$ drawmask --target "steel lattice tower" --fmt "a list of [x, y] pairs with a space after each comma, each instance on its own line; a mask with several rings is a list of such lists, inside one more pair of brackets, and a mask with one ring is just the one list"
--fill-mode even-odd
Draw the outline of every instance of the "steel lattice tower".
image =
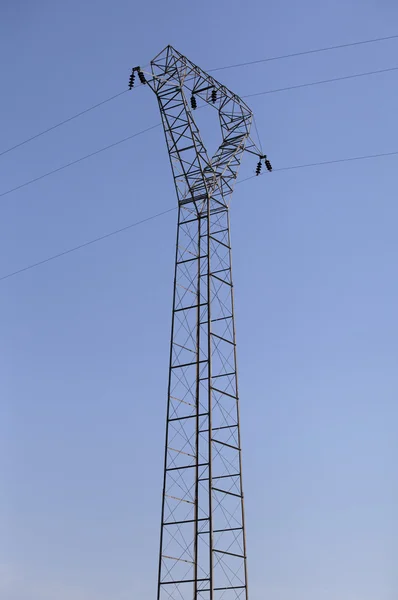
[[[158, 587], [158, 600], [247, 600], [248, 596], [239, 417], [229, 214], [229, 204], [243, 152], [248, 151], [265, 159], [249, 136], [253, 113], [242, 100], [174, 49], [169, 46], [151, 61], [152, 75], [147, 82], [144, 72], [136, 68], [142, 83], [147, 83], [157, 96], [168, 148], [178, 200], [178, 219], [168, 394], [167, 421]], [[199, 101], [217, 108], [223, 140], [214, 156], [209, 158], [193, 116]]]

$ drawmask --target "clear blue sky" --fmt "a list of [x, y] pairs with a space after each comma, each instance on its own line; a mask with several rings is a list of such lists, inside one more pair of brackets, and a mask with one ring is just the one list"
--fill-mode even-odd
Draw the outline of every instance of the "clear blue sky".
[[[251, 600], [397, 600], [398, 400], [397, 157], [274, 173], [238, 186], [233, 200], [232, 217]], [[174, 212], [123, 234], [0, 283], [0, 596], [2, 600], [123, 600], [155, 598], [175, 226]], [[392, 0], [319, 0], [166, 2], [2, 0], [0, 10], [1, 90], [1, 150], [125, 88], [131, 66], [146, 63], [169, 42], [204, 68], [398, 33], [398, 4]], [[0, 199], [0, 276], [175, 205], [175, 197], [162, 130], [156, 130]], [[393, 73], [254, 98], [250, 100], [265, 148], [276, 167], [398, 150], [398, 74]], [[0, 158], [0, 193], [23, 182], [159, 121], [155, 96], [141, 88], [40, 139]], [[398, 40], [218, 73], [220, 80], [241, 94], [398, 65]], [[247, 155], [242, 177], [254, 170], [253, 160]]]

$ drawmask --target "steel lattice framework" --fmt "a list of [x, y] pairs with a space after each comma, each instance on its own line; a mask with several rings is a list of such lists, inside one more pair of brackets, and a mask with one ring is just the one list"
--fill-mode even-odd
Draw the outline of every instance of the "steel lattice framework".
[[[147, 83], [157, 96], [168, 148], [178, 200], [178, 218], [168, 395], [167, 422], [158, 587], [158, 600], [247, 600], [248, 596], [239, 417], [229, 214], [229, 204], [243, 152], [248, 151], [262, 158], [261, 153], [249, 136], [253, 113], [241, 99], [169, 45], [151, 62], [152, 74], [148, 82], [139, 69], [141, 83]], [[223, 141], [211, 159], [208, 155], [192, 113], [198, 102], [209, 104], [218, 111]]]

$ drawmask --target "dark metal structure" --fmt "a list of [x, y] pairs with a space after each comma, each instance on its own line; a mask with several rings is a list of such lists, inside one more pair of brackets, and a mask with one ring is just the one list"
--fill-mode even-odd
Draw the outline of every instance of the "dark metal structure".
[[[248, 596], [238, 396], [229, 214], [229, 205], [243, 152], [248, 151], [265, 160], [249, 136], [253, 113], [240, 98], [174, 49], [169, 46], [151, 61], [152, 74], [147, 80], [143, 72], [140, 81], [147, 84], [157, 96], [168, 148], [178, 200], [178, 219], [168, 394], [167, 422], [158, 586], [158, 600], [247, 600]], [[192, 113], [204, 102], [218, 110], [222, 141], [213, 157], [209, 157]]]

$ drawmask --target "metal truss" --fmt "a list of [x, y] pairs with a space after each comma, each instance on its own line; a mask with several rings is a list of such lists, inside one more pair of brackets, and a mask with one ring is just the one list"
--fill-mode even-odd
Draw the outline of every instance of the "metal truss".
[[[157, 96], [167, 143], [178, 200], [178, 218], [168, 394], [167, 422], [158, 586], [158, 600], [247, 600], [248, 596], [238, 396], [229, 214], [229, 204], [243, 152], [248, 151], [262, 158], [261, 153], [249, 136], [253, 113], [241, 99], [174, 49], [169, 46], [151, 62], [152, 74], [147, 83]], [[209, 158], [192, 113], [199, 103], [207, 103], [218, 111], [222, 140], [214, 156]]]

